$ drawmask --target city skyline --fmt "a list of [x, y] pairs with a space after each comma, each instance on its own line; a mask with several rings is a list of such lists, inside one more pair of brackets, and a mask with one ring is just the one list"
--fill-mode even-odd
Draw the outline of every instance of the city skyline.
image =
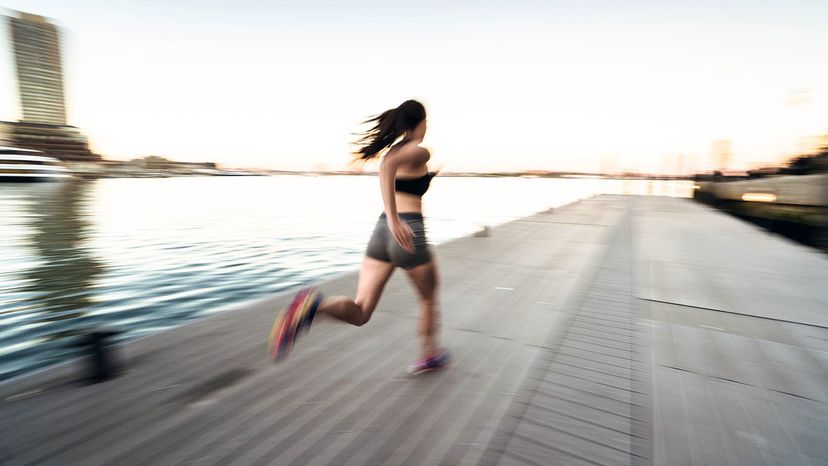
[[[284, 169], [345, 168], [351, 142], [361, 120], [411, 97], [423, 100], [429, 111], [429, 132], [425, 142], [438, 162], [455, 171], [547, 170], [577, 171], [624, 170], [662, 172], [712, 169], [711, 143], [730, 139], [734, 168], [747, 168], [748, 163], [776, 163], [805, 149], [800, 142], [828, 131], [828, 55], [820, 44], [828, 43], [828, 35], [819, 24], [828, 6], [803, 1], [794, 10], [782, 2], [673, 5], [639, 1], [622, 8], [605, 3], [478, 2], [425, 2], [417, 6], [361, 1], [343, 5], [333, 2], [286, 3], [238, 2], [232, 9], [213, 2], [182, 2], [163, 6], [143, 1], [108, 9], [95, 0], [67, 5], [53, 1], [3, 2], [8, 7], [52, 18], [62, 29], [68, 118], [88, 135], [94, 151], [114, 160], [158, 155], [184, 161], [210, 160], [226, 165]], [[0, 119], [18, 120], [16, 96], [6, 89], [0, 90]], [[0, 60], [10, 63], [10, 51], [3, 50]]]

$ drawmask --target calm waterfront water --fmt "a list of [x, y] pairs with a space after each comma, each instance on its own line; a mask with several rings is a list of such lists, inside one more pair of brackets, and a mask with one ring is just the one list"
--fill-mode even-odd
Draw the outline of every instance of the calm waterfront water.
[[[307, 282], [357, 269], [369, 234], [382, 208], [375, 177], [278, 176], [274, 177], [215, 177], [144, 179], [112, 179], [36, 184], [0, 184], [0, 380], [73, 357], [77, 350], [70, 345], [80, 330], [101, 324], [121, 330], [120, 339], [128, 339], [154, 332]], [[691, 183], [576, 179], [438, 177], [424, 200], [431, 242], [436, 244], [472, 233], [484, 225], [495, 225], [599, 193], [690, 195]]]

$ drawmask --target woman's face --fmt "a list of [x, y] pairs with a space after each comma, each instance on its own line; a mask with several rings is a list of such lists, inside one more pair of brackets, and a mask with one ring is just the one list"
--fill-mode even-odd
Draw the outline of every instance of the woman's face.
[[417, 127], [416, 126], [412, 134], [416, 137], [422, 139], [424, 136], [426, 132], [427, 126], [427, 120], [425, 119], [419, 123]]

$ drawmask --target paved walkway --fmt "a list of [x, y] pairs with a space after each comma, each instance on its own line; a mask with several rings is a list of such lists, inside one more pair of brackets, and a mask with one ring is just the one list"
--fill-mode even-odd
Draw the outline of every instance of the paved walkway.
[[[29, 464], [828, 464], [828, 258], [689, 200], [652, 197], [601, 196], [491, 229], [491, 236], [463, 238], [437, 247], [442, 277], [443, 339], [456, 356], [451, 369], [410, 379], [403, 370], [416, 354], [416, 299], [401, 273], [394, 276], [371, 323], [359, 329], [322, 320], [298, 345], [293, 356], [280, 366], [267, 363], [264, 345], [274, 311], [290, 298], [281, 296], [131, 343], [120, 351], [128, 372], [106, 383], [88, 386], [76, 383], [77, 364], [67, 364], [0, 387], [0, 463]], [[356, 275], [348, 274], [321, 286], [327, 294], [353, 293]]]

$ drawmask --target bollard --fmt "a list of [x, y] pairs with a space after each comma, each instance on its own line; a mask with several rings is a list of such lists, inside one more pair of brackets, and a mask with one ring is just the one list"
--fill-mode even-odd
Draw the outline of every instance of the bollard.
[[116, 374], [117, 367], [115, 355], [115, 352], [111, 345], [111, 339], [120, 332], [98, 328], [94, 328], [84, 331], [80, 336], [80, 340], [76, 345], [82, 348], [87, 357], [87, 375], [86, 379], [91, 383], [97, 383], [102, 382], [112, 377]]

